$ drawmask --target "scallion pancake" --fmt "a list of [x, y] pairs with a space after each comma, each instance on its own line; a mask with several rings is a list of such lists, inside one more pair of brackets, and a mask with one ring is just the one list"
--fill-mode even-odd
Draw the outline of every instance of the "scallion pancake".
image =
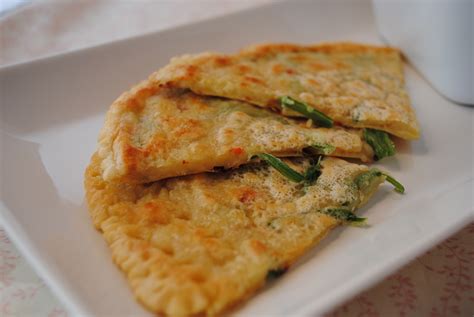
[[290, 116], [299, 114], [280, 107], [279, 98], [288, 96], [305, 103], [327, 115], [336, 122], [347, 127], [368, 128], [384, 131], [405, 139], [415, 139], [419, 137], [419, 126], [405, 88], [402, 59], [399, 51], [393, 48], [345, 43], [302, 46], [287, 44], [272, 44], [250, 47], [235, 55], [208, 53], [193, 55], [187, 55], [173, 59], [169, 65], [154, 74], [151, 79], [164, 86], [173, 87], [188, 88], [198, 94], [216, 96], [245, 101], [263, 107], [277, 109]]
[[[327, 157], [321, 161], [320, 175], [311, 182], [293, 183], [273, 168], [263, 163], [246, 165], [231, 171], [216, 173], [205, 173], [169, 179], [148, 184], [124, 184], [107, 182], [102, 178], [100, 157], [95, 154], [85, 176], [86, 199], [94, 224], [103, 234], [112, 251], [113, 260], [125, 274], [136, 298], [151, 311], [171, 316], [204, 315], [213, 315], [248, 297], [264, 284], [268, 277], [280, 274], [301, 255], [323, 237], [334, 227], [344, 221], [350, 221], [354, 211], [368, 200], [386, 178], [382, 172], [334, 158]], [[303, 173], [314, 165], [310, 158], [284, 160], [294, 170]]]
[[105, 124], [99, 138], [99, 155], [102, 159], [101, 169], [105, 180], [132, 183], [145, 183], [171, 177], [238, 167], [239, 165], [247, 163], [258, 153], [270, 153], [281, 157], [290, 156], [301, 156], [304, 151], [314, 154], [358, 158], [364, 161], [370, 161], [374, 155], [372, 149], [363, 139], [361, 130], [338, 127], [328, 128], [314, 128], [305, 120], [287, 118], [269, 110], [256, 107], [241, 101], [197, 95], [188, 90], [160, 88], [149, 81], [145, 81], [124, 94], [113, 103], [107, 115]]

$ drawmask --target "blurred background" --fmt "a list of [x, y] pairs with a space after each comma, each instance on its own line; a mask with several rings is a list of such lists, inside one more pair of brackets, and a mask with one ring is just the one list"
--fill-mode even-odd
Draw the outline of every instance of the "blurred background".
[[155, 1], [139, 0], [62, 0], [56, 1], [34, 0], [0, 0], [0, 66], [14, 64], [63, 52], [70, 51], [99, 44], [168, 28], [261, 5], [274, 0], [200, 0], [196, 1], [188, 0], [159, 0]]
[[[115, 0], [0, 0], [0, 66], [9, 65], [56, 54], [168, 28], [270, 3], [277, 0]], [[474, 104], [474, 17], [474, 0], [372, 0], [374, 13], [379, 31], [384, 41], [394, 46], [401, 48], [407, 58], [438, 92], [450, 100], [463, 104]], [[348, 1], [352, 3], [366, 2], [362, 0], [335, 0], [341, 3]], [[293, 0], [296, 6], [299, 0]]]

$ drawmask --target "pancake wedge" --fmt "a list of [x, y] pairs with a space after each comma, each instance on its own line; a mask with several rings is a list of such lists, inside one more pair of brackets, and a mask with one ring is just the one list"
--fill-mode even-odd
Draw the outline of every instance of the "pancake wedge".
[[391, 48], [345, 43], [335, 43], [309, 46], [302, 46], [287, 44], [272, 44], [250, 47], [235, 55], [226, 55], [214, 53], [205, 53], [174, 58], [168, 66], [154, 74], [152, 79], [164, 85], [190, 89], [198, 94], [218, 96], [246, 101], [259, 106], [283, 110], [283, 114], [290, 115], [298, 114], [281, 107], [279, 98], [286, 96], [305, 103], [328, 116], [338, 123], [348, 127], [369, 128], [384, 131], [404, 139], [417, 139], [419, 135], [419, 126], [404, 86], [403, 64], [399, 51]]
[[[95, 225], [103, 234], [112, 251], [113, 260], [125, 274], [136, 298], [151, 311], [171, 316], [204, 315], [214, 315], [249, 296], [265, 283], [267, 276], [278, 275], [297, 259], [300, 255], [326, 235], [330, 229], [344, 221], [356, 219], [347, 216], [367, 201], [386, 177], [382, 172], [338, 159], [327, 157], [321, 161], [321, 175], [311, 183], [304, 184], [291, 182], [274, 169], [264, 164], [249, 164], [233, 170], [219, 173], [206, 173], [165, 180], [145, 185], [135, 185], [105, 182], [102, 177], [100, 156], [94, 155], [85, 175], [86, 198], [91, 216]], [[289, 166], [302, 173], [310, 167], [310, 159], [284, 160]]]
[[133, 183], [145, 183], [171, 177], [209, 171], [233, 168], [250, 161], [255, 154], [268, 153], [280, 156], [297, 156], [306, 151], [316, 154], [358, 158], [364, 161], [370, 161], [373, 156], [372, 148], [364, 141], [361, 130], [338, 127], [330, 128], [316, 128], [307, 126], [307, 120], [295, 120], [284, 117], [274, 112], [239, 101], [221, 98], [200, 96], [188, 90], [160, 88], [149, 81], [145, 81], [120, 97], [111, 107], [107, 115], [105, 124], [99, 137], [99, 154], [102, 159], [101, 169], [105, 180], [110, 181]]

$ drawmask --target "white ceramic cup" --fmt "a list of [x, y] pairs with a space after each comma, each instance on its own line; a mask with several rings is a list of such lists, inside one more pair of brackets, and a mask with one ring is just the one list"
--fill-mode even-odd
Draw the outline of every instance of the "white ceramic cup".
[[474, 0], [373, 0], [374, 13], [380, 34], [390, 45], [400, 48], [409, 61], [431, 84], [436, 90], [446, 97], [458, 103], [474, 105], [474, 30], [473, 26], [474, 14]]

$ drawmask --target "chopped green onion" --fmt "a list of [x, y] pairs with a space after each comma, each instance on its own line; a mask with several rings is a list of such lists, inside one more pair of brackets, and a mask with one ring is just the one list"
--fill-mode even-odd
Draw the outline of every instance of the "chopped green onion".
[[387, 133], [379, 130], [365, 128], [364, 131], [364, 138], [367, 143], [372, 147], [375, 153], [375, 160], [379, 160], [385, 157], [395, 155], [395, 147], [393, 143], [390, 139]]
[[349, 210], [348, 209], [338, 208], [327, 208], [320, 211], [323, 213], [342, 221], [352, 223], [363, 224], [366, 220], [366, 218], [360, 217], [359, 217]]
[[383, 173], [377, 169], [376, 168], [372, 168], [372, 169], [357, 176], [354, 181], [360, 191], [366, 188], [370, 185], [372, 181], [375, 177], [379, 177], [383, 175]]
[[319, 156], [315, 164], [313, 162], [303, 175], [293, 169], [281, 160], [273, 155], [265, 153], [254, 155], [264, 161], [265, 161], [290, 180], [294, 182], [305, 182], [305, 185], [312, 185], [317, 179], [321, 174], [321, 167], [320, 163], [323, 156]]
[[270, 154], [264, 153], [260, 154], [255, 155], [270, 165], [290, 180], [294, 182], [300, 182], [304, 180], [305, 178], [303, 175], [298, 172], [294, 170], [281, 160], [278, 158]]
[[391, 176], [385, 173], [381, 173], [386, 177], [386, 180], [394, 186], [394, 190], [399, 193], [403, 194], [405, 191], [405, 189], [403, 185], [394, 178]]
[[357, 176], [354, 181], [357, 186], [359, 190], [361, 190], [368, 187], [370, 184], [373, 178], [376, 177], [385, 176], [386, 181], [390, 183], [394, 186], [396, 192], [403, 194], [405, 190], [404, 186], [399, 182], [391, 176], [386, 173], [382, 172], [376, 168], [372, 168], [372, 169]]
[[316, 181], [321, 174], [321, 167], [320, 163], [322, 158], [320, 155], [316, 163], [317, 164], [311, 164], [309, 168], [305, 171], [304, 177], [305, 185], [311, 185], [316, 182]]
[[327, 116], [323, 113], [311, 107], [305, 103], [296, 100], [288, 96], [284, 96], [280, 98], [281, 107], [285, 107], [297, 112], [310, 119], [314, 122], [323, 127], [333, 127], [333, 120]]

